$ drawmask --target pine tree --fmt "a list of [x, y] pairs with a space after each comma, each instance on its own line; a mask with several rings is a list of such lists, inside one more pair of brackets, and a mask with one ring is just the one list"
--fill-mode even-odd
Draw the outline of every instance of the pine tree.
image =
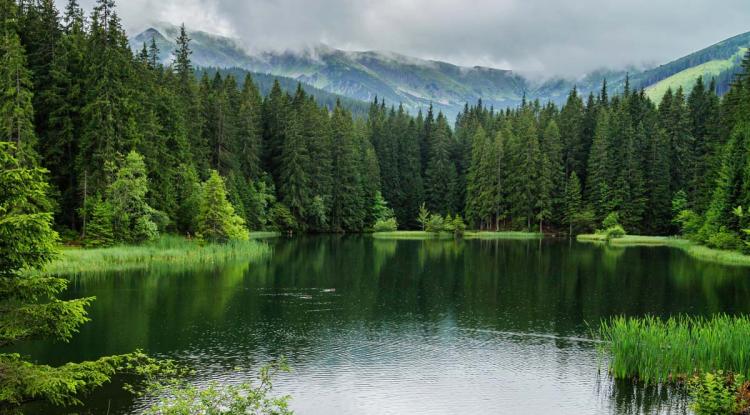
[[261, 171], [262, 126], [261, 114], [262, 100], [259, 91], [254, 83], [250, 74], [247, 74], [240, 97], [240, 101], [238, 109], [238, 134], [239, 146], [238, 146], [240, 165], [244, 176], [253, 179], [259, 178]]
[[569, 235], [573, 235], [574, 227], [578, 216], [582, 213], [583, 207], [581, 188], [580, 182], [576, 173], [572, 172], [568, 179], [565, 192], [564, 221], [568, 224], [569, 230]]
[[[27, 271], [41, 269], [55, 257], [58, 235], [52, 228], [52, 219], [44, 170], [27, 166], [13, 157], [17, 152], [12, 143], [0, 142], [0, 205], [0, 306], [3, 310], [3, 329], [0, 334], [0, 345], [7, 347], [34, 340], [47, 340], [68, 341], [81, 325], [87, 321], [86, 309], [94, 298], [85, 298], [61, 300], [56, 297], [67, 287], [67, 279]], [[132, 368], [139, 364], [138, 355], [105, 357], [97, 361], [78, 363], [67, 363], [59, 368], [27, 361], [17, 353], [1, 353], [0, 364], [3, 368], [0, 385], [3, 391], [2, 404], [8, 411], [17, 412], [21, 404], [34, 400], [59, 405], [80, 404], [79, 397], [109, 382], [112, 376], [124, 371], [124, 367]]]
[[544, 131], [542, 143], [542, 151], [545, 157], [547, 168], [546, 174], [548, 175], [549, 185], [549, 201], [550, 219], [557, 223], [562, 223], [563, 212], [566, 184], [566, 180], [563, 153], [563, 147], [560, 138], [559, 130], [555, 121], [551, 119]]
[[[455, 187], [457, 186], [457, 175], [455, 167], [450, 157], [451, 141], [451, 133], [445, 117], [440, 113], [430, 139], [431, 145], [431, 152], [426, 170], [425, 185], [425, 193], [428, 210], [444, 215], [456, 212], [457, 200]], [[428, 115], [431, 131], [433, 130], [430, 111]]]
[[332, 189], [331, 212], [331, 226], [333, 231], [340, 232], [355, 232], [363, 229], [366, 216], [366, 211], [368, 207], [361, 204], [360, 183], [359, 170], [357, 160], [357, 146], [352, 118], [350, 114], [338, 102], [333, 112], [331, 121], [332, 137], [332, 176], [336, 178], [336, 184]]
[[279, 193], [281, 202], [288, 207], [298, 223], [303, 223], [306, 215], [306, 209], [311, 203], [309, 179], [305, 167], [309, 165], [307, 149], [302, 135], [300, 117], [294, 112], [290, 111], [287, 119], [280, 161], [280, 182]]
[[588, 161], [588, 171], [586, 187], [587, 197], [587, 201], [595, 207], [597, 220], [600, 220], [612, 210], [612, 200], [611, 187], [609, 177], [610, 170], [609, 161], [610, 159], [609, 154], [610, 150], [609, 145], [609, 111], [605, 109], [601, 109], [598, 117], [594, 139]]
[[0, 50], [0, 56], [2, 60], [0, 67], [0, 141], [6, 141], [13, 142], [18, 153], [17, 157], [22, 161], [28, 163], [33, 163], [36, 159], [35, 147], [36, 143], [36, 136], [33, 123], [34, 115], [32, 100], [32, 91], [31, 74], [26, 65], [26, 57], [18, 35], [12, 32], [6, 31], [2, 38], [2, 44]]
[[143, 157], [135, 151], [131, 151], [126, 157], [122, 165], [117, 171], [115, 180], [107, 190], [107, 201], [111, 204], [113, 220], [113, 230], [117, 239], [128, 243], [138, 243], [153, 239], [158, 235], [157, 225], [154, 221], [155, 210], [145, 201], [148, 190], [148, 181], [145, 164]]
[[208, 180], [203, 184], [202, 195], [197, 223], [197, 236], [201, 239], [210, 242], [224, 243], [233, 240], [246, 240], [250, 237], [242, 218], [236, 215], [233, 206], [227, 199], [226, 188], [224, 181], [216, 170], [211, 170]]

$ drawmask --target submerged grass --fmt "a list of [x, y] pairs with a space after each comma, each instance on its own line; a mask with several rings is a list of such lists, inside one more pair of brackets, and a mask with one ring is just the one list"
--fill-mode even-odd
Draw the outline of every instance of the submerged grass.
[[198, 265], [218, 263], [234, 259], [244, 258], [251, 259], [258, 258], [268, 253], [270, 249], [267, 244], [253, 240], [247, 241], [234, 241], [224, 244], [201, 244], [197, 241], [175, 236], [162, 236], [155, 241], [147, 244], [134, 246], [119, 246], [104, 248], [87, 249], [75, 248], [63, 248], [60, 256], [46, 267], [43, 272], [47, 274], [63, 275], [146, 269], [152, 266], [166, 264], [176, 267], [193, 267]]
[[750, 266], [750, 256], [736, 251], [724, 250], [715, 249], [692, 242], [688, 240], [674, 237], [633, 235], [627, 235], [620, 238], [615, 238], [607, 241], [605, 235], [599, 234], [583, 234], [577, 236], [577, 241], [584, 242], [607, 243], [611, 246], [665, 246], [677, 248], [682, 250], [692, 257], [701, 260], [725, 265], [740, 266]]
[[599, 349], [610, 358], [610, 372], [615, 378], [626, 379], [636, 379], [649, 383], [663, 383], [681, 381], [696, 374], [722, 370], [750, 377], [750, 317], [720, 314], [707, 318], [703, 317], [677, 316], [666, 319], [650, 316], [639, 318], [616, 317], [601, 323], [598, 335], [603, 342]]

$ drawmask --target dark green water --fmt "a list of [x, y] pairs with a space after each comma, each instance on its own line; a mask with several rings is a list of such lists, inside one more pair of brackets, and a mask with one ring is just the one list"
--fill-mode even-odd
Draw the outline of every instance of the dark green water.
[[[595, 345], [589, 339], [590, 326], [611, 315], [743, 313], [750, 313], [750, 269], [719, 266], [694, 260], [680, 251], [667, 248], [608, 248], [565, 241], [385, 241], [357, 237], [316, 237], [270, 240], [273, 253], [259, 263], [240, 262], [210, 269], [173, 273], [167, 268], [148, 272], [122, 273], [74, 278], [68, 296], [97, 296], [90, 314], [92, 319], [69, 344], [27, 344], [22, 351], [43, 362], [54, 364], [143, 349], [154, 355], [176, 359], [197, 368], [196, 382], [239, 381], [253, 377], [260, 365], [284, 354], [294, 371], [277, 379], [276, 390], [293, 395], [292, 406], [299, 414], [521, 414], [684, 413], [684, 402], [674, 390], [636, 387], [626, 382], [612, 382], [600, 368]], [[74, 409], [80, 413], [136, 413], [144, 404], [112, 386], [88, 399], [86, 409]]]

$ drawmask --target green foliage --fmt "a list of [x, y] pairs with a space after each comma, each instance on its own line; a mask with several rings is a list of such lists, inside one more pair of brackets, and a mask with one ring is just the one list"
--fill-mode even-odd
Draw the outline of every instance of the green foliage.
[[452, 225], [453, 231], [456, 236], [463, 236], [465, 231], [466, 231], [466, 225], [463, 219], [460, 215], [456, 214], [453, 220], [452, 221]]
[[432, 233], [438, 233], [442, 232], [446, 230], [446, 225], [445, 218], [439, 214], [433, 212], [429, 218], [425, 225], [425, 231]]
[[703, 219], [693, 211], [685, 208], [678, 213], [674, 220], [679, 225], [682, 235], [689, 239], [693, 240], [697, 238], [701, 227], [703, 223]]
[[147, 203], [146, 196], [148, 189], [148, 181], [143, 156], [132, 150], [126, 157], [123, 164], [117, 171], [115, 181], [107, 188], [107, 199], [112, 208], [113, 232], [119, 240], [129, 243], [138, 243], [154, 239], [158, 234], [158, 228], [153, 219], [154, 211]]
[[425, 231], [428, 223], [431, 217], [430, 213], [427, 209], [425, 205], [425, 203], [422, 203], [419, 208], [419, 213], [417, 219], [418, 222], [421, 226], [423, 231]]
[[688, 388], [691, 401], [690, 408], [694, 411], [696, 415], [733, 414], [740, 414], [747, 410], [750, 403], [743, 399], [743, 391], [747, 389], [748, 385], [744, 382], [745, 378], [741, 375], [726, 374], [720, 370], [714, 373], [709, 372], [697, 375], [688, 382]]
[[222, 414], [233, 415], [247, 414], [268, 415], [290, 415], [294, 413], [289, 409], [289, 396], [272, 396], [273, 385], [272, 381], [278, 372], [289, 372], [289, 367], [283, 361], [266, 366], [261, 369], [257, 385], [249, 382], [236, 385], [221, 385], [217, 383], [212, 383], [205, 387], [200, 388], [183, 381], [177, 381], [167, 384], [159, 383], [151, 386], [149, 393], [156, 395], [167, 396], [146, 410], [144, 414], [162, 415]]
[[90, 218], [87, 224], [85, 237], [83, 241], [85, 246], [93, 248], [110, 246], [116, 242], [113, 226], [113, 213], [111, 204], [104, 200], [100, 197], [92, 198], [90, 212]]
[[392, 217], [384, 219], [380, 219], [376, 221], [373, 227], [373, 232], [392, 232], [397, 230], [398, 226], [397, 222], [395, 217]]
[[275, 203], [272, 208], [270, 213], [275, 230], [286, 232], [292, 232], [297, 229], [297, 222], [288, 207], [281, 203]]
[[[0, 141], [0, 308], [4, 311], [0, 317], [0, 347], [6, 347], [25, 341], [40, 339], [68, 341], [81, 325], [89, 320], [85, 309], [94, 298], [60, 300], [56, 297], [67, 287], [68, 280], [35, 272], [47, 265], [56, 255], [57, 234], [51, 227], [52, 219], [47, 198], [48, 186], [42, 169], [25, 167], [14, 156], [14, 145]], [[96, 361], [77, 363], [67, 363], [59, 367], [31, 363], [14, 353], [1, 353], [0, 358], [0, 406], [12, 410], [31, 400], [43, 400], [56, 405], [78, 404], [80, 395], [99, 387], [108, 382], [115, 373], [141, 373], [144, 366], [155, 364], [153, 360], [140, 353], [102, 358]]]
[[604, 229], [608, 229], [619, 225], [619, 214], [616, 212], [610, 212], [605, 218], [602, 222], [602, 225]]
[[724, 370], [744, 376], [750, 375], [750, 361], [744, 357], [750, 354], [750, 344], [747, 339], [750, 334], [750, 318], [743, 316], [716, 315], [710, 318], [685, 316], [681, 315], [666, 319], [650, 316], [639, 318], [616, 317], [602, 322], [599, 331], [599, 338], [605, 342], [600, 346], [610, 359], [610, 371], [615, 378], [636, 378], [647, 383], [672, 382], [686, 379], [696, 373], [703, 373]]
[[212, 170], [209, 178], [203, 185], [199, 214], [197, 220], [197, 237], [208, 242], [215, 242], [224, 243], [233, 240], [247, 240], [249, 237], [248, 230], [245, 228], [243, 219], [236, 215], [233, 207], [227, 199], [224, 180], [220, 177], [217, 171]]

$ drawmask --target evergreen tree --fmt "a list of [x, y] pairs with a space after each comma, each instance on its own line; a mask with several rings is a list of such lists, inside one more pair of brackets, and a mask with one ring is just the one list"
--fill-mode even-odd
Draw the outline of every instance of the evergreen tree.
[[158, 235], [157, 225], [154, 221], [155, 210], [146, 202], [146, 195], [148, 191], [148, 182], [145, 164], [143, 157], [135, 151], [131, 151], [126, 157], [122, 166], [118, 169], [115, 180], [107, 190], [107, 201], [111, 204], [113, 221], [113, 230], [117, 239], [130, 243], [137, 243], [153, 239]]
[[457, 175], [455, 167], [450, 157], [451, 143], [451, 133], [446, 120], [441, 112], [438, 116], [436, 124], [433, 131], [430, 111], [428, 118], [432, 137], [430, 138], [431, 146], [431, 152], [426, 170], [425, 185], [425, 193], [428, 210], [445, 215], [457, 211], [457, 199], [455, 187], [457, 186]]
[[573, 236], [574, 229], [577, 219], [581, 214], [583, 210], [583, 206], [580, 182], [576, 173], [572, 172], [567, 182], [565, 194], [564, 216], [564, 220], [568, 225], [569, 230], [568, 234]]
[[233, 240], [247, 240], [249, 235], [242, 218], [236, 215], [233, 206], [227, 199], [226, 188], [224, 181], [216, 170], [211, 170], [209, 177], [203, 185], [202, 194], [196, 229], [198, 238], [206, 241], [224, 243]]
[[[94, 299], [88, 298], [61, 300], [56, 297], [67, 287], [67, 279], [27, 271], [41, 269], [55, 257], [58, 235], [52, 228], [52, 215], [49, 210], [50, 204], [47, 198], [48, 188], [42, 169], [29, 167], [15, 158], [16, 151], [11, 143], [0, 142], [0, 232], [0, 304], [3, 310], [0, 346], [7, 347], [34, 340], [42, 339], [68, 341], [81, 325], [87, 321], [86, 308]], [[80, 396], [109, 382], [112, 376], [138, 364], [138, 356], [113, 356], [90, 362], [70, 363], [57, 367], [37, 364], [26, 360], [17, 353], [0, 353], [2, 404], [9, 412], [17, 412], [20, 405], [33, 400], [59, 405], [80, 404]]]
[[31, 74], [26, 65], [25, 52], [16, 33], [7, 31], [2, 36], [2, 44], [0, 50], [0, 57], [2, 61], [0, 68], [0, 141], [9, 141], [15, 144], [14, 148], [19, 152], [17, 156], [22, 162], [33, 163], [36, 158], [35, 150], [36, 136], [33, 123], [34, 117], [32, 102], [32, 91]]

